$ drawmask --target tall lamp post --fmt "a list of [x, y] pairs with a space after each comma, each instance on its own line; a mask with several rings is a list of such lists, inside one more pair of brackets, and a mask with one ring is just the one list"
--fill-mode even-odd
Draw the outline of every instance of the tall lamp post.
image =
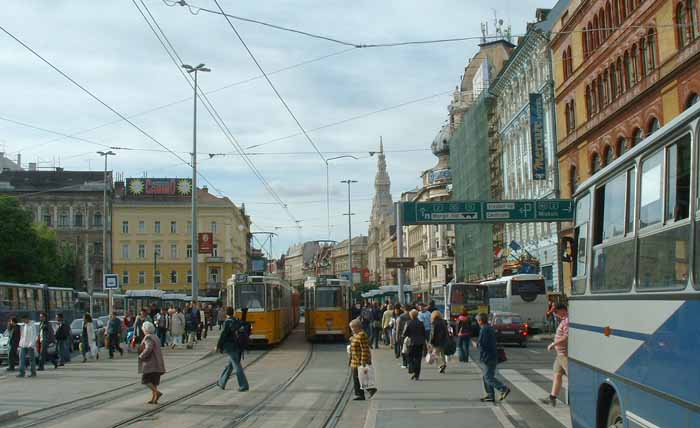
[[198, 72], [210, 72], [211, 70], [201, 63], [195, 67], [183, 63], [182, 67], [189, 73], [194, 73], [194, 107], [193, 130], [192, 170], [192, 240], [192, 264], [191, 268], [192, 272], [192, 300], [197, 302], [198, 296], [198, 252], [197, 239], [198, 235], [197, 220], [197, 128], [197, 81]]
[[351, 212], [351, 184], [356, 183], [358, 181], [347, 179], [340, 182], [347, 184], [348, 190], [348, 212], [343, 215], [348, 215], [348, 262], [350, 274], [350, 283], [351, 287], [354, 286], [353, 270], [352, 255], [352, 231], [351, 220], [354, 213]]
[[[103, 200], [102, 232], [102, 265], [103, 283], [104, 281], [104, 276], [107, 272], [107, 224], [109, 217], [107, 213], [107, 164], [108, 156], [113, 156], [117, 154], [111, 151], [98, 151], [97, 154], [104, 157], [104, 169]], [[108, 289], [108, 295], [109, 313], [113, 313], [113, 303], [112, 290]], [[93, 299], [91, 294], [90, 299], [90, 313], [93, 314]]]

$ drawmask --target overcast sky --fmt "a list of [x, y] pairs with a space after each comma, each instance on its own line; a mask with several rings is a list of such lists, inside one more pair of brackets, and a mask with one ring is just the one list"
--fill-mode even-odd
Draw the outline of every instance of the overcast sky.
[[[418, 185], [420, 172], [433, 166], [437, 161], [428, 148], [446, 117], [450, 96], [469, 58], [476, 54], [478, 41], [371, 49], [358, 49], [237, 20], [232, 22], [267, 73], [332, 54], [336, 54], [269, 76], [303, 126], [312, 129], [418, 99], [427, 99], [308, 133], [327, 158], [350, 153], [360, 158], [331, 161], [332, 239], [347, 238], [347, 189], [338, 181], [349, 178], [359, 181], [352, 189], [353, 234], [366, 234], [377, 162], [367, 154], [378, 149], [380, 135], [383, 139], [394, 198]], [[295, 231], [293, 220], [282, 210], [239, 156], [218, 156], [211, 159], [205, 153], [234, 153], [234, 148], [200, 104], [198, 146], [200, 171], [215, 187], [238, 204], [244, 203], [258, 232], [278, 229], [273, 251], [277, 255], [298, 240], [327, 239], [324, 164], [304, 136], [287, 137], [300, 131], [257, 69], [223, 16], [201, 11], [195, 16], [182, 6], [169, 7], [162, 0], [143, 0], [183, 60], [192, 64], [205, 63], [213, 72], [200, 75], [200, 87], [209, 94], [210, 100], [242, 147], [265, 144], [249, 150], [252, 161], [303, 227]], [[192, 91], [131, 1], [5, 1], [1, 25], [125, 116], [162, 143], [188, 160], [192, 142]], [[110, 146], [156, 149], [160, 147], [119, 118], [28, 52], [4, 33], [0, 33], [2, 100], [0, 114], [0, 147], [12, 157], [21, 151], [23, 163], [38, 162], [40, 167], [60, 166], [75, 170], [101, 170], [100, 146], [12, 123], [8, 119]], [[552, 7], [555, 1], [508, 0], [358, 1], [246, 1], [218, 0], [227, 13], [358, 43], [373, 43], [479, 36], [481, 20], [493, 27], [494, 12], [512, 26], [514, 35], [522, 33], [538, 7]], [[167, 152], [117, 150], [118, 155], [110, 158], [110, 169], [127, 177], [189, 177], [191, 168]], [[190, 4], [217, 10], [214, 0], [192, 0]], [[140, 114], [171, 103], [168, 107]]]

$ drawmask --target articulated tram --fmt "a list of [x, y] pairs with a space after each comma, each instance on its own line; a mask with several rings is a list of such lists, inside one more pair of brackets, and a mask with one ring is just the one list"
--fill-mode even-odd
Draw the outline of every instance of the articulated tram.
[[276, 276], [268, 275], [257, 275], [235, 274], [227, 282], [226, 300], [228, 305], [234, 307], [236, 317], [241, 318], [241, 308], [248, 308], [247, 321], [252, 324], [250, 342], [268, 345], [278, 344], [288, 336], [299, 321], [298, 297], [293, 297], [297, 293], [287, 282]]
[[307, 340], [311, 341], [322, 338], [348, 338], [350, 333], [348, 325], [350, 321], [351, 289], [350, 281], [342, 279], [319, 277], [311, 277], [306, 280], [304, 293], [305, 309], [305, 332]]

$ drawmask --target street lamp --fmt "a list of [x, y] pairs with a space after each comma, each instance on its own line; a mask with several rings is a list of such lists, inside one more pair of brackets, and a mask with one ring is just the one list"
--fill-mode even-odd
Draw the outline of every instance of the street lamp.
[[[102, 228], [102, 265], [103, 283], [104, 281], [104, 276], [107, 272], [107, 222], [108, 218], [107, 209], [107, 162], [108, 156], [113, 156], [117, 154], [111, 151], [98, 151], [97, 154], [104, 157], [104, 174], [103, 178], [104, 182], [103, 187], [103, 205]], [[109, 313], [111, 314], [113, 310], [113, 305], [112, 290], [108, 289], [108, 295]], [[90, 301], [90, 313], [93, 314], [93, 308], [92, 306], [93, 300], [91, 292]], [[104, 289], [104, 282], [103, 287]]]
[[351, 184], [356, 183], [358, 181], [347, 179], [340, 182], [347, 184], [348, 190], [348, 212], [343, 215], [348, 215], [348, 237], [349, 235], [348, 244], [348, 262], [350, 273], [350, 285], [353, 286], [354, 285], [353, 276], [352, 253], [352, 234], [351, 219], [354, 214], [351, 211]]
[[194, 103], [193, 134], [192, 167], [192, 234], [192, 296], [192, 300], [196, 301], [198, 297], [198, 256], [197, 239], [198, 235], [197, 230], [197, 171], [196, 167], [197, 155], [197, 81], [198, 72], [210, 72], [211, 70], [201, 63], [195, 67], [183, 63], [182, 67], [189, 73], [194, 73]]

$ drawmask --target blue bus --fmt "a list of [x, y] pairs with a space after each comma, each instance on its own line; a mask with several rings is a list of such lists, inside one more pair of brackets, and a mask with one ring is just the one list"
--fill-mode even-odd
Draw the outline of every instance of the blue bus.
[[570, 305], [569, 360], [569, 395], [573, 428], [700, 428], [700, 195], [698, 167], [700, 108], [698, 103], [651, 135], [579, 186], [574, 195], [576, 205]]

